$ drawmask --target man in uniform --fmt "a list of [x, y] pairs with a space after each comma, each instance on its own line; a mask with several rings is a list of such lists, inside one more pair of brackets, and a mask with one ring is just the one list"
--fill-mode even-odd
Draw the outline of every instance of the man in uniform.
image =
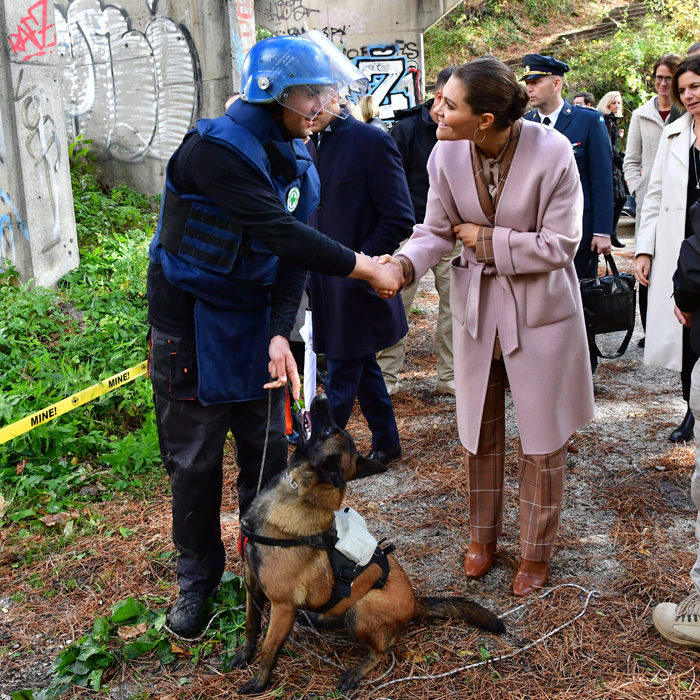
[[593, 265], [599, 253], [607, 254], [611, 252], [611, 239], [613, 220], [612, 150], [602, 114], [594, 110], [576, 109], [562, 98], [563, 75], [570, 70], [567, 64], [554, 58], [537, 54], [528, 54], [523, 59], [525, 72], [521, 79], [525, 82], [533, 110], [524, 118], [551, 126], [563, 134], [571, 142], [580, 176], [584, 197], [583, 234], [574, 263], [579, 279], [593, 274]]
[[[612, 251], [611, 237], [613, 233], [613, 194], [612, 149], [602, 114], [596, 110], [576, 108], [562, 99], [563, 75], [570, 69], [567, 64], [554, 58], [535, 54], [528, 54], [523, 59], [525, 72], [521, 79], [525, 82], [533, 110], [525, 118], [554, 128], [568, 138], [574, 151], [584, 196], [583, 235], [573, 262], [579, 279], [593, 276], [599, 253], [608, 254]], [[596, 372], [598, 356], [591, 343], [590, 355], [591, 369]]]
[[199, 120], [169, 161], [158, 227], [149, 251], [148, 291], [150, 334], [150, 368], [161, 452], [170, 480], [172, 498], [173, 540], [178, 551], [177, 576], [180, 592], [167, 621], [173, 632], [190, 637], [200, 632], [203, 603], [218, 585], [226, 562], [220, 527], [223, 449], [229, 429], [233, 432], [239, 473], [237, 488], [241, 518], [260, 488], [287, 465], [284, 406], [287, 377], [291, 380], [294, 397], [299, 396], [299, 378], [288, 340], [305, 283], [305, 270], [368, 280], [375, 288], [397, 290], [403, 279], [379, 279], [396, 266], [381, 266], [303, 224], [319, 204], [319, 178], [301, 139], [310, 136], [314, 119], [337, 91], [367, 84], [363, 76], [322, 34], [314, 32], [302, 37], [273, 37], [255, 44], [246, 57], [241, 74], [241, 95], [220, 118]]
[[[428, 159], [437, 141], [437, 118], [435, 111], [442, 97], [442, 89], [456, 67], [451, 66], [439, 71], [435, 85], [436, 97], [415, 107], [395, 112], [395, 122], [390, 134], [398, 146], [406, 176], [417, 223], [423, 223], [429, 187], [427, 167]], [[438, 319], [435, 338], [437, 381], [436, 392], [442, 394], [455, 394], [452, 334], [452, 320], [449, 295], [449, 260], [459, 254], [462, 244], [458, 242], [453, 251], [446, 255], [432, 268], [439, 299]], [[405, 335], [398, 343], [378, 353], [377, 358], [389, 393], [394, 394], [399, 388], [399, 374], [405, 361], [406, 341]], [[417, 284], [400, 293], [407, 317], [417, 292]]]

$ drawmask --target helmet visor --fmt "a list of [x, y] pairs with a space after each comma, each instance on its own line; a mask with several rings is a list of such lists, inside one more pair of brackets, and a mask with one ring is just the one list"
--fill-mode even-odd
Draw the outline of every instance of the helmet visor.
[[346, 103], [356, 104], [367, 92], [369, 81], [362, 73], [324, 34], [316, 29], [302, 35], [301, 37], [314, 43], [317, 50], [295, 57], [296, 68], [299, 83], [295, 84], [294, 76], [290, 76], [288, 86], [276, 96], [276, 100], [284, 106], [310, 119], [314, 118], [323, 110], [330, 110], [343, 119], [348, 113], [341, 111], [341, 106]]
[[338, 103], [333, 98], [339, 93], [334, 85], [303, 84], [289, 87], [277, 97], [277, 101], [283, 106], [310, 119], [314, 119], [318, 114], [326, 109], [332, 109], [336, 111], [335, 107]]

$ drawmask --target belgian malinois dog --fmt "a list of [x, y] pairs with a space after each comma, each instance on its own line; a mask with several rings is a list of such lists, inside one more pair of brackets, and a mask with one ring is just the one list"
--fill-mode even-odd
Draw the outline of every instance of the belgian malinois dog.
[[[258, 674], [240, 689], [241, 694], [258, 694], [267, 688], [277, 656], [300, 610], [313, 611], [329, 607], [334, 590], [334, 577], [329, 549], [318, 548], [319, 539], [334, 531], [335, 512], [340, 510], [348, 481], [384, 472], [387, 468], [378, 462], [359, 456], [351, 436], [334, 423], [326, 396], [320, 395], [313, 400], [310, 412], [311, 432], [308, 438], [302, 435], [300, 444], [290, 458], [288, 470], [258, 495], [241, 525], [247, 592], [246, 641], [232, 663], [239, 668], [253, 659], [261, 626], [261, 612], [267, 599], [271, 605], [269, 628], [263, 644]], [[389, 648], [411, 621], [461, 619], [496, 634], [505, 630], [503, 622], [487, 609], [465, 598], [416, 598], [407, 575], [392, 555], [385, 555], [381, 565], [372, 561], [345, 591], [351, 593], [315, 618], [317, 627], [345, 626], [352, 640], [367, 647], [369, 653], [365, 660], [342, 675], [337, 689], [345, 691], [355, 688], [385, 656]], [[374, 587], [383, 578], [383, 588]]]

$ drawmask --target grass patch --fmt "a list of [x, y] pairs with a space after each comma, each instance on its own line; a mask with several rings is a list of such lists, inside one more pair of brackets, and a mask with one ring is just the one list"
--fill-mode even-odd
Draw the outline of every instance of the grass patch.
[[[0, 402], [0, 421], [7, 425], [146, 359], [146, 289], [147, 249], [157, 221], [157, 200], [123, 187], [107, 189], [92, 175], [84, 147], [72, 150], [72, 180], [81, 259], [79, 267], [65, 276], [55, 288], [40, 288], [30, 284], [0, 283], [0, 305], [4, 311], [0, 326], [0, 372], [4, 379]], [[160, 457], [152, 406], [150, 382], [141, 378], [5, 443], [0, 454], [0, 525], [12, 521], [31, 531], [47, 516], [65, 515], [82, 504], [105, 499], [126, 488], [143, 488]], [[65, 522], [45, 520], [45, 525], [61, 525], [64, 530], [73, 519], [66, 517]], [[11, 267], [3, 276], [6, 282], [16, 279]]]

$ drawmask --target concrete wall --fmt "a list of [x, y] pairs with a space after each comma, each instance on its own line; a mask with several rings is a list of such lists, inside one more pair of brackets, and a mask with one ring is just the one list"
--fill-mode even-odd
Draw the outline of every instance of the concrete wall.
[[206, 114], [219, 114], [223, 109], [223, 102], [231, 84], [230, 41], [226, 3], [183, 0], [123, 0], [116, 6], [97, 0], [61, 0], [55, 4], [57, 49], [63, 65], [62, 94], [67, 128], [70, 138], [80, 134], [93, 141], [91, 149], [98, 157], [98, 165], [110, 182], [125, 182], [140, 190], [152, 193], [162, 190], [165, 164], [197, 117]]
[[80, 134], [91, 143], [100, 174], [109, 184], [124, 183], [149, 194], [162, 191], [167, 161], [198, 117], [220, 115], [227, 97], [239, 88], [239, 67], [255, 39], [255, 21], [277, 34], [298, 34], [309, 29], [322, 29], [370, 79], [370, 89], [379, 99], [382, 118], [392, 120], [394, 110], [419, 104], [423, 96], [422, 33], [458, 3], [453, 0], [58, 0], [0, 0], [0, 23], [5, 49], [0, 54], [0, 256], [11, 259], [25, 280], [34, 276], [41, 284], [52, 284], [78, 261], [66, 147]]
[[310, 29], [321, 29], [360, 69], [370, 79], [370, 91], [378, 99], [381, 119], [393, 121], [393, 111], [416, 105], [423, 100], [424, 90], [422, 34], [459, 3], [452, 0], [256, 0], [256, 21], [274, 34], [299, 34]]
[[5, 49], [0, 56], [0, 265], [8, 259], [19, 272], [23, 281], [34, 279], [39, 285], [52, 285], [63, 275], [78, 264], [78, 253], [68, 159], [67, 141], [60, 90], [61, 73], [55, 54], [55, 37], [51, 24], [51, 9], [46, 0], [13, 0], [0, 7], [0, 33]]

